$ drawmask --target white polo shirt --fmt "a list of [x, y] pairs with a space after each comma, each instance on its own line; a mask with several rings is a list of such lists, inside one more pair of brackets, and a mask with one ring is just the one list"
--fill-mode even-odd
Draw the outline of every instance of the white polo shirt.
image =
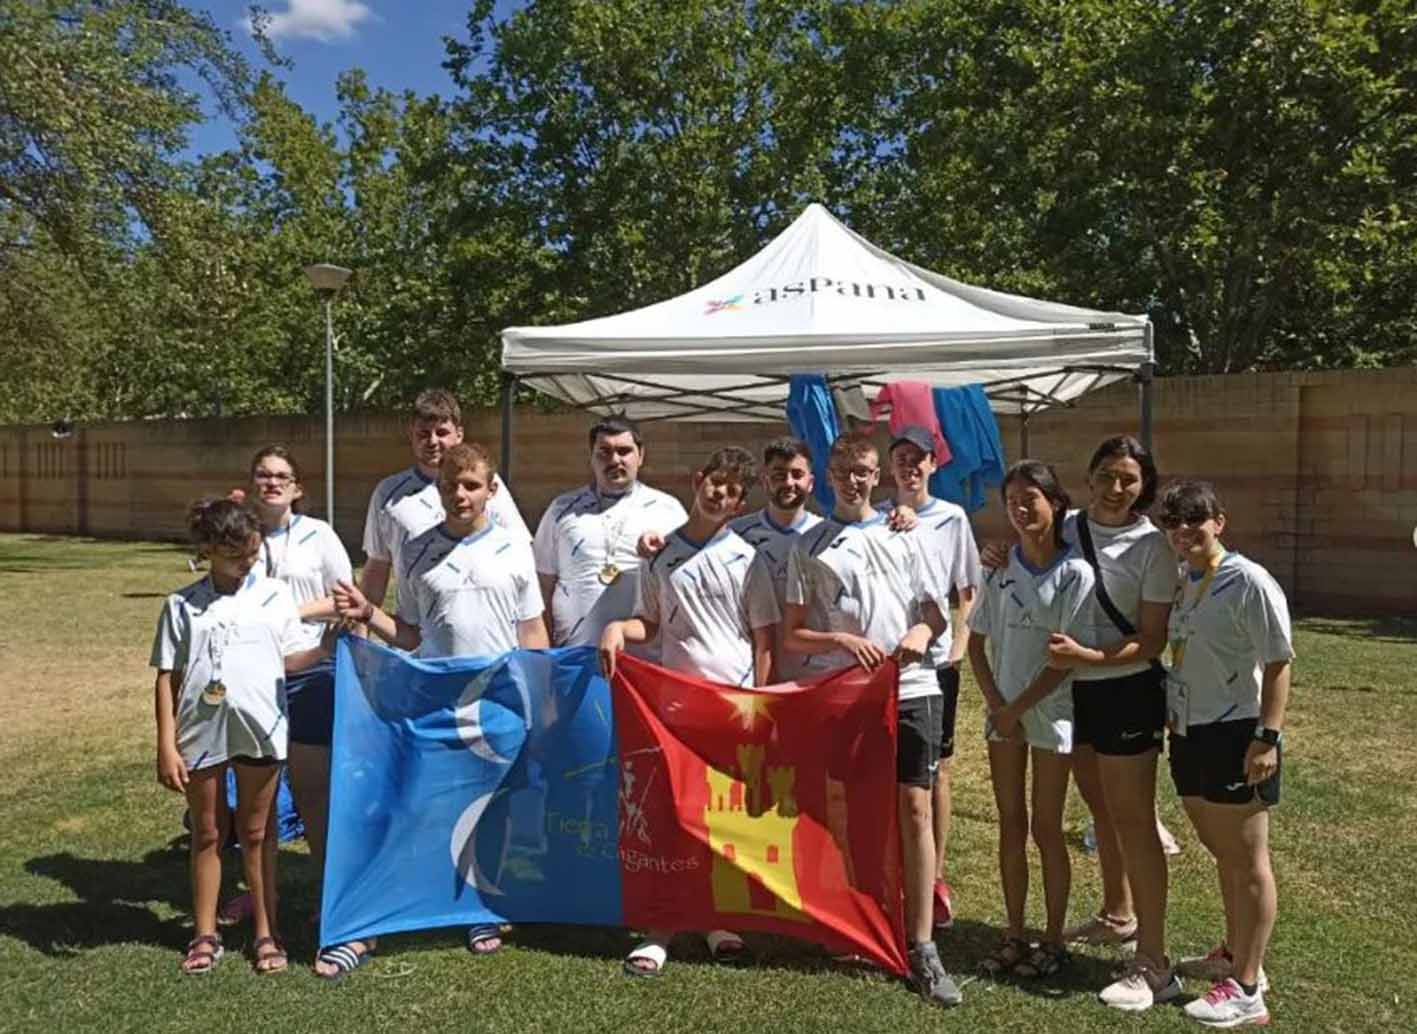
[[[1014, 545], [1006, 567], [987, 571], [969, 619], [970, 631], [986, 636], [990, 667], [998, 690], [1007, 702], [1017, 699], [1043, 671], [1048, 658], [1048, 640], [1051, 633], [1064, 633], [1088, 646], [1091, 598], [1094, 581], [1092, 569], [1076, 550], [1066, 549], [1045, 569], [1033, 569]], [[1071, 720], [1071, 676], [1034, 708], [1049, 720]]]
[[[963, 508], [949, 501], [930, 498], [925, 506], [915, 511], [919, 522], [911, 532], [905, 533], [917, 538], [927, 561], [936, 567], [935, 582], [946, 591], [976, 589], [982, 581], [981, 567], [977, 546], [968, 517]], [[940, 608], [946, 623], [945, 630], [932, 644], [927, 660], [932, 668], [948, 667], [952, 641], [952, 624], [947, 601]]]
[[483, 530], [461, 538], [449, 534], [442, 523], [410, 541], [405, 550], [407, 565], [400, 573], [400, 619], [419, 628], [422, 640], [416, 655], [420, 657], [495, 657], [518, 647], [518, 623], [541, 616], [543, 604], [530, 548], [524, 540], [491, 521]]
[[[910, 628], [922, 621], [922, 602], [932, 600], [943, 610], [948, 607], [948, 592], [934, 581], [935, 568], [927, 562], [916, 536], [890, 531], [885, 513], [878, 513], [867, 521], [847, 524], [829, 517], [796, 541], [789, 559], [786, 602], [808, 607], [826, 623], [817, 631], [844, 632], [864, 637], [888, 652], [894, 652]], [[900, 669], [899, 698], [905, 700], [939, 694], [939, 687], [928, 659], [906, 665]], [[818, 673], [849, 667], [857, 663], [851, 654], [840, 651], [809, 657], [809, 672]]]
[[301, 624], [291, 590], [279, 580], [262, 578], [252, 572], [231, 595], [218, 592], [207, 577], [167, 597], [159, 617], [150, 660], [153, 668], [173, 673], [178, 750], [189, 770], [202, 769], [238, 757], [285, 759], [287, 751], [287, 734], [284, 657], [303, 648]]
[[[641, 559], [635, 549], [640, 536], [647, 532], [666, 537], [687, 520], [687, 513], [675, 497], [636, 481], [626, 493], [615, 497], [601, 497], [592, 485], [559, 495], [543, 515], [533, 544], [537, 572], [558, 579], [550, 606], [552, 620], [551, 641], [554, 646], [597, 645], [607, 623], [628, 618], [634, 613]], [[618, 572], [608, 585], [601, 578], [608, 563]]]
[[1194, 598], [1205, 576], [1188, 570], [1179, 588], [1168, 626], [1174, 657], [1180, 644], [1185, 643], [1180, 667], [1174, 665], [1170, 676], [1184, 686], [1188, 726], [1259, 717], [1264, 666], [1294, 658], [1289, 610], [1283, 590], [1263, 567], [1238, 553], [1227, 552], [1201, 599]]
[[[382, 480], [371, 497], [366, 518], [363, 546], [367, 559], [389, 561], [396, 572], [403, 567], [401, 552], [406, 543], [441, 523], [445, 515], [436, 479], [428, 479], [416, 465]], [[494, 475], [496, 490], [487, 503], [487, 512], [492, 522], [529, 541], [531, 535], [508, 488], [498, 475]]]
[[[1144, 515], [1121, 527], [1109, 527], [1090, 520], [1089, 529], [1109, 597], [1117, 609], [1138, 628], [1141, 602], [1170, 604], [1175, 594], [1179, 572], [1179, 563], [1164, 534]], [[1102, 647], [1126, 639], [1094, 597], [1087, 621], [1087, 642]], [[1151, 662], [1142, 661], [1116, 666], [1082, 665], [1073, 670], [1077, 681], [1087, 681], [1118, 678], [1147, 670]], [[1074, 553], [1085, 560], [1077, 536], [1077, 521], [1081, 511], [1073, 511], [1066, 518], [1063, 529], [1064, 539], [1074, 546]]]
[[[773, 521], [767, 509], [763, 508], [735, 519], [728, 526], [754, 548], [771, 573], [777, 604], [780, 612], [786, 602], [787, 569], [793, 543], [801, 536], [821, 523], [821, 517], [802, 508], [790, 526], [782, 526]], [[805, 671], [807, 658], [803, 655], [785, 651], [783, 624], [779, 622], [775, 631], [774, 652], [776, 677], [783, 681], [795, 680]], [[815, 621], [809, 627], [816, 627]]]
[[635, 614], [661, 626], [663, 666], [712, 681], [741, 686], [755, 686], [752, 631], [779, 623], [781, 615], [767, 562], [748, 542], [726, 526], [707, 542], [695, 543], [680, 529], [671, 534], [664, 549], [641, 571]]
[[[253, 572], [262, 577], [277, 578], [291, 589], [297, 607], [328, 596], [337, 580], [352, 580], [351, 561], [338, 536], [327, 522], [302, 514], [294, 514], [289, 524], [266, 534]], [[301, 648], [310, 648], [318, 645], [326, 626], [321, 621], [304, 621], [301, 626]]]

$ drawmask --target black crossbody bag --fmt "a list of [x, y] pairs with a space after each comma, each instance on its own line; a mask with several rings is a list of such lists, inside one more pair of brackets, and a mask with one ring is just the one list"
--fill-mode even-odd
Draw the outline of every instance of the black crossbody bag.
[[[1079, 544], [1086, 560], [1094, 572], [1095, 580], [1094, 594], [1097, 601], [1109, 618], [1124, 637], [1130, 637], [1137, 634], [1137, 629], [1120, 611], [1108, 595], [1093, 541], [1086, 512], [1082, 511], [1077, 514], [1076, 525]], [[1157, 658], [1150, 660], [1150, 672], [1160, 685], [1167, 671]]]

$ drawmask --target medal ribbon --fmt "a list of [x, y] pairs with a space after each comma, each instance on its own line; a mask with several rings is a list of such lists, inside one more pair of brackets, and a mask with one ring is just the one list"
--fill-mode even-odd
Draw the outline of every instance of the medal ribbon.
[[1198, 584], [1191, 605], [1186, 608], [1184, 604], [1185, 591], [1183, 586], [1181, 590], [1182, 618], [1188, 633], [1185, 638], [1172, 643], [1172, 672], [1179, 672], [1182, 666], [1190, 633], [1190, 624], [1192, 616], [1206, 595], [1225, 555], [1223, 550], [1209, 566]]

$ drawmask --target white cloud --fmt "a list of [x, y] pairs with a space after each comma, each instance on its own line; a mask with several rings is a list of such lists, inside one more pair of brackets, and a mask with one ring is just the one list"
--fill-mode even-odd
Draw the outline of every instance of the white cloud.
[[288, 0], [288, 7], [283, 11], [270, 10], [266, 33], [271, 39], [288, 38], [310, 38], [326, 44], [353, 38], [360, 23], [376, 17], [370, 6], [358, 0]]

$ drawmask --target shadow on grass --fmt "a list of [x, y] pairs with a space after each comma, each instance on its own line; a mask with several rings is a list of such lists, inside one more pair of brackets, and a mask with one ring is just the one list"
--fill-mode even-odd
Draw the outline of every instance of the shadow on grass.
[[1386, 616], [1382, 617], [1358, 618], [1305, 617], [1299, 625], [1303, 631], [1318, 634], [1357, 639], [1371, 643], [1417, 645], [1417, 618], [1400, 616]]
[[[29, 873], [61, 882], [81, 900], [50, 904], [15, 904], [0, 908], [0, 928], [48, 955], [70, 958], [83, 950], [115, 944], [137, 942], [182, 948], [190, 937], [190, 925], [186, 914], [190, 906], [186, 840], [176, 840], [164, 847], [154, 850], [138, 861], [81, 858], [67, 852], [31, 858], [24, 865]], [[163, 903], [181, 911], [182, 915], [160, 919], [152, 903]]]

